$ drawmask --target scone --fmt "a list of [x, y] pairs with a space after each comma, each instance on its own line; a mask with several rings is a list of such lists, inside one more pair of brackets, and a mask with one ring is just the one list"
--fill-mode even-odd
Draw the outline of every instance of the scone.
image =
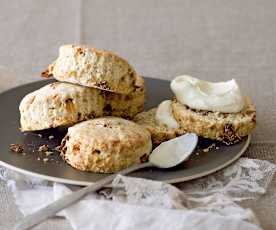
[[[131, 93], [127, 95], [125, 94], [119, 94], [107, 91], [102, 91], [102, 95], [104, 95], [105, 101], [104, 115], [107, 116], [109, 115], [114, 116], [121, 117], [129, 119], [132, 119], [135, 115], [144, 110], [145, 94], [145, 90], [143, 82], [138, 83], [138, 85], [135, 90]], [[101, 90], [95, 89], [99, 91]]]
[[256, 110], [250, 99], [247, 96], [245, 99], [245, 105], [242, 111], [238, 113], [226, 113], [197, 110], [192, 109], [174, 100], [172, 104], [172, 108], [174, 116], [182, 128], [186, 131], [195, 133], [199, 136], [215, 140], [221, 141], [228, 145], [236, 143], [240, 141], [242, 137], [246, 136], [252, 132], [256, 125]]
[[64, 138], [62, 142], [62, 154], [67, 163], [78, 170], [102, 173], [113, 173], [135, 164], [139, 163], [151, 153], [152, 145], [150, 134], [147, 130], [131, 121], [120, 118], [112, 117], [104, 117], [82, 122], [68, 129], [68, 133]]
[[137, 88], [136, 91], [129, 95], [122, 95], [100, 90], [98, 89], [85, 87], [68, 83], [56, 82], [47, 85], [25, 96], [21, 102], [19, 108], [21, 116], [20, 120], [21, 124], [21, 131], [33, 131], [70, 125], [85, 120], [108, 115], [119, 116], [127, 118], [131, 118], [143, 110], [144, 102], [144, 88]]
[[58, 57], [54, 63], [49, 66], [47, 71], [43, 72], [41, 76], [47, 77], [52, 76], [59, 81], [69, 82], [89, 87], [100, 88], [98, 89], [124, 94], [129, 94], [135, 91], [136, 87], [141, 87], [141, 84], [144, 84], [143, 80], [128, 63], [128, 62], [115, 54], [111, 52], [100, 50], [86, 46], [76, 45], [65, 45], [60, 47]]
[[138, 114], [134, 117], [133, 121], [142, 126], [146, 128], [151, 134], [152, 141], [154, 145], [156, 145], [160, 144], [160, 143], [171, 139], [181, 135], [185, 133], [183, 129], [179, 128], [173, 129], [174, 128], [169, 128], [165, 125], [158, 123], [155, 118], [157, 108], [153, 108], [149, 110]]

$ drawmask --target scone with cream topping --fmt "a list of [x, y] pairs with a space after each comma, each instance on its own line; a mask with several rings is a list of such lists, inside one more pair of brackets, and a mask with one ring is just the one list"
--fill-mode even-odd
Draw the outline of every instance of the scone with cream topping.
[[187, 132], [192, 132], [205, 138], [221, 141], [228, 145], [239, 142], [242, 138], [250, 134], [256, 126], [256, 110], [249, 97], [243, 97], [235, 80], [224, 82], [213, 83], [204, 81], [188, 76], [181, 76], [173, 80], [171, 84], [172, 91], [175, 93], [176, 97], [172, 104], [172, 109], [174, 116], [181, 127]]
[[176, 101], [173, 102], [172, 106], [174, 115], [176, 119], [183, 129], [187, 132], [191, 132], [195, 133], [199, 136], [215, 140], [221, 141], [228, 145], [237, 143], [244, 137], [248, 135], [252, 132], [256, 125], [256, 110], [250, 99], [247, 97], [245, 101], [245, 105], [242, 111], [238, 113], [227, 113], [215, 112], [200, 110], [195, 110], [188, 107]]
[[134, 117], [133, 121], [142, 126], [146, 128], [151, 134], [152, 141], [154, 145], [157, 145], [163, 142], [184, 134], [185, 132], [179, 125], [175, 124], [173, 120], [168, 122], [162, 122], [162, 114], [166, 114], [167, 112], [162, 113], [162, 106], [163, 104], [169, 101], [165, 101], [160, 104], [158, 108], [153, 108], [147, 111], [142, 112], [138, 114]]
[[135, 71], [131, 65], [125, 60], [114, 53], [82, 45], [62, 45], [59, 50], [59, 57], [50, 65], [46, 71], [42, 73], [42, 76], [47, 77], [53, 76], [57, 80], [81, 85], [122, 94], [129, 94], [135, 91], [136, 87], [144, 87], [144, 81]]
[[54, 82], [43, 87], [25, 96], [22, 100], [19, 107], [20, 113], [21, 131], [32, 131], [71, 125], [78, 122], [92, 118], [110, 115], [123, 117], [127, 118], [131, 118], [143, 110], [145, 97], [143, 88], [138, 88], [132, 93], [128, 95], [116, 94], [114, 93], [93, 88], [85, 87], [68, 83], [58, 82]]
[[102, 173], [113, 173], [135, 164], [139, 163], [151, 153], [152, 145], [150, 134], [145, 128], [125, 119], [113, 117], [104, 117], [82, 122], [68, 129], [68, 132], [62, 142], [62, 153], [64, 158], [68, 164], [77, 169], [84, 171], [88, 171]]

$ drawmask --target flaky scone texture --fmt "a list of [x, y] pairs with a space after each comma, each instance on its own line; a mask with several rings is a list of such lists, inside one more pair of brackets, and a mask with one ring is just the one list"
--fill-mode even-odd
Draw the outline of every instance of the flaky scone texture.
[[157, 108], [153, 108], [149, 110], [142, 112], [138, 114], [134, 117], [133, 121], [142, 126], [146, 128], [151, 134], [152, 141], [154, 145], [157, 145], [163, 142], [184, 134], [185, 132], [182, 128], [172, 129], [173, 128], [168, 128], [166, 125], [158, 123], [155, 118]]
[[68, 132], [62, 142], [62, 153], [65, 160], [73, 167], [80, 170], [102, 173], [113, 173], [128, 167], [134, 164], [138, 164], [151, 153], [152, 145], [150, 134], [147, 130], [131, 121], [115, 117], [105, 117], [91, 120], [80, 123], [68, 129]]
[[32, 131], [71, 125], [75, 123], [97, 117], [112, 115], [127, 118], [132, 118], [139, 112], [143, 111], [145, 97], [143, 88], [138, 88], [132, 93], [128, 95], [117, 94], [93, 88], [85, 87], [68, 83], [58, 82], [54, 82], [43, 87], [25, 96], [22, 100], [19, 107], [20, 113], [21, 131]]
[[244, 109], [238, 113], [225, 113], [197, 110], [192, 109], [174, 100], [172, 106], [173, 113], [176, 119], [183, 129], [187, 132], [191, 132], [195, 133], [199, 136], [215, 140], [221, 141], [228, 145], [237, 143], [245, 136], [249, 135], [252, 132], [256, 125], [256, 110], [249, 97], [246, 97]]
[[46, 77], [52, 76], [59, 81], [69, 82], [89, 87], [100, 88], [98, 89], [124, 94], [130, 94], [138, 87], [142, 87], [144, 83], [143, 79], [139, 76], [126, 60], [111, 52], [106, 51], [81, 45], [65, 45], [60, 47], [58, 57], [54, 63], [49, 66], [47, 71], [46, 71], [41, 74]]

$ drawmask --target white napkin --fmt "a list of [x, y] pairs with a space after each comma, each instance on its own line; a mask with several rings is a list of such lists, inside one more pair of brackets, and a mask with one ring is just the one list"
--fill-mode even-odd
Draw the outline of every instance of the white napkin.
[[[224, 229], [227, 225], [227, 229], [233, 230], [240, 229], [261, 229], [253, 212], [249, 209], [245, 209], [238, 205], [238, 202], [245, 199], [252, 199], [265, 192], [276, 170], [276, 165], [265, 161], [241, 158], [237, 163], [213, 175], [197, 180], [190, 182], [182, 183], [179, 189], [169, 184], [137, 178], [118, 176], [113, 182], [112, 189], [105, 189], [97, 194], [90, 194], [81, 201], [59, 213], [67, 218], [74, 229], [82, 230], [91, 229], [99, 230], [102, 229], [118, 229], [123, 230], [150, 229], [194, 229], [198, 230], [203, 229]], [[67, 194], [77, 187], [70, 187], [59, 183], [49, 184], [48, 182], [12, 173], [11, 171], [2, 170], [2, 177], [7, 180], [8, 185], [14, 194], [16, 203], [23, 214], [28, 215], [57, 199]]]
[[[223, 226], [227, 225], [229, 229], [261, 229], [257, 226], [234, 218], [223, 217], [216, 214], [207, 213], [197, 211], [182, 209], [174, 209], [160, 208], [148, 206], [128, 204], [115, 201], [98, 200], [88, 199], [89, 200], [84, 200], [64, 211], [66, 218], [70, 220], [70, 222], [74, 229], [80, 229], [84, 230], [93, 229], [106, 229], [135, 230], [142, 229], [163, 230], [173, 229], [177, 230], [190, 229], [206, 229], [211, 228], [214, 230], [218, 230], [223, 228]], [[57, 185], [54, 187], [55, 198], [61, 197], [70, 192], [64, 185]]]

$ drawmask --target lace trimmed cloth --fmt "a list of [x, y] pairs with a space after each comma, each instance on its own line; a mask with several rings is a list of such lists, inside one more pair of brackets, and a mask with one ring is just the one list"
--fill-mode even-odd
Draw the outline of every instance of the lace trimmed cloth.
[[[87, 223], [88, 228], [82, 228], [80, 224], [86, 222], [82, 219], [88, 212], [76, 216], [77, 210], [91, 209], [91, 205], [97, 205], [97, 213], [101, 213], [100, 207], [104, 206], [105, 211], [111, 207], [110, 212], [120, 220], [123, 218], [118, 213], [130, 206], [135, 208], [135, 212], [141, 211], [142, 213], [147, 209], [154, 209], [161, 217], [163, 212], [167, 211], [167, 217], [176, 215], [175, 211], [181, 211], [182, 220], [191, 214], [207, 215], [208, 221], [212, 221], [212, 217], [221, 218], [225, 221], [234, 221], [256, 227], [251, 229], [260, 229], [258, 220], [252, 210], [241, 207], [238, 202], [250, 199], [255, 199], [266, 192], [276, 170], [276, 165], [267, 161], [255, 159], [244, 158], [240, 158], [236, 163], [220, 171], [208, 176], [195, 180], [179, 184], [176, 187], [166, 183], [124, 176], [117, 176], [112, 184], [112, 188], [107, 188], [103, 189], [96, 194], [90, 194], [79, 203], [68, 208], [60, 214], [65, 216], [70, 222], [74, 229], [89, 229], [91, 226]], [[21, 212], [26, 215], [31, 213], [50, 203], [56, 198], [63, 196], [76, 188], [71, 186], [70, 188], [62, 184], [52, 183], [46, 181], [25, 176], [1, 168], [1, 178], [5, 180], [15, 196], [15, 200]], [[145, 226], [151, 227], [157, 217], [152, 218], [149, 224]], [[204, 216], [196, 217], [206, 220]], [[117, 214], [114, 211], [121, 207]], [[126, 211], [124, 218], [130, 213]], [[91, 221], [91, 217], [87, 217], [87, 221]], [[92, 227], [98, 226], [94, 222]], [[93, 204], [88, 205], [92, 199]], [[243, 229], [234, 227], [230, 229]], [[32, 198], [30, 206], [30, 195]], [[125, 219], [123, 223], [128, 223]], [[202, 226], [196, 222], [198, 226]], [[228, 222], [228, 226], [232, 226]], [[188, 227], [195, 227], [191, 225]]]

